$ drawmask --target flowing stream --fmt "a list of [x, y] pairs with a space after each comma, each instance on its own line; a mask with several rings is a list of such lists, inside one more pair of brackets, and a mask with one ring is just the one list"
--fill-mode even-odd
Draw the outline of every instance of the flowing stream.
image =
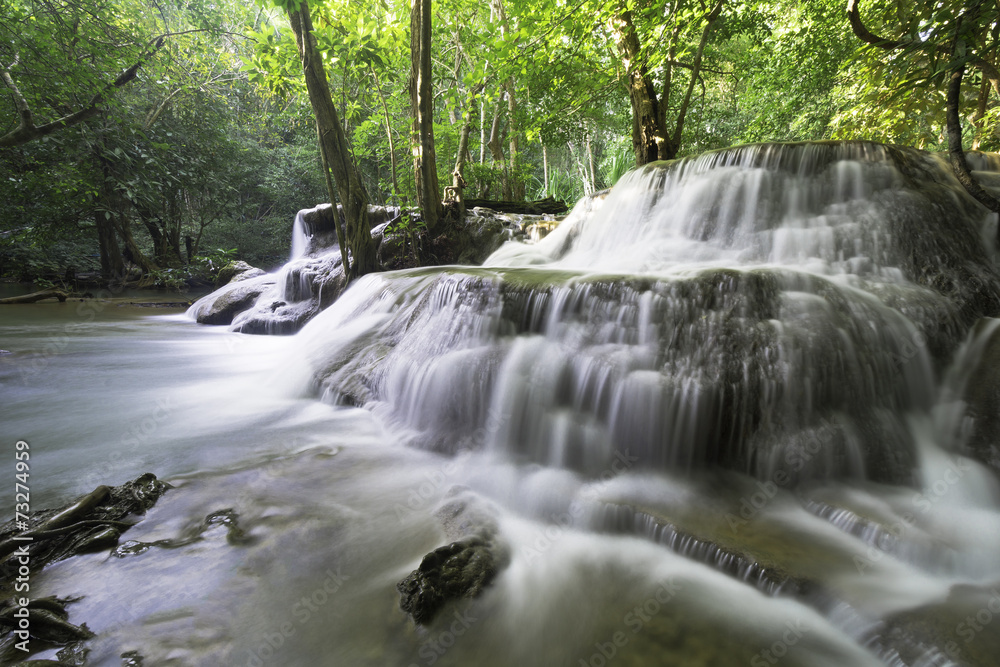
[[[440, 267], [366, 276], [292, 336], [255, 336], [194, 324], [183, 313], [163, 314], [100, 301], [8, 307], [0, 315], [2, 441], [31, 443], [33, 506], [56, 506], [101, 484], [118, 484], [149, 470], [174, 486], [123, 539], [124, 548], [60, 561], [34, 577], [32, 594], [73, 597], [70, 620], [94, 630], [87, 665], [121, 665], [123, 652], [137, 651], [148, 665], [513, 666], [699, 665], [892, 666], [995, 665], [1000, 646], [1000, 483], [976, 447], [966, 399], [996, 331], [998, 276], [993, 266], [995, 221], [964, 196], [942, 162], [914, 151], [861, 143], [744, 147], [632, 172], [603, 199], [582, 201], [557, 230], [537, 244], [508, 243], [480, 267]], [[446, 540], [438, 508], [454, 498], [467, 498], [495, 520], [511, 557], [481, 597], [453, 602], [427, 626], [417, 626], [400, 610], [396, 584]], [[238, 525], [205, 519], [231, 509]], [[297, 258], [309, 242], [298, 232], [293, 252]]]

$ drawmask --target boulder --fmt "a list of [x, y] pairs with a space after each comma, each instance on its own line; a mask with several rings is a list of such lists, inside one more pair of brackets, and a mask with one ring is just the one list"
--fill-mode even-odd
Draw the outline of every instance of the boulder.
[[470, 599], [480, 595], [510, 562], [509, 547], [500, 537], [495, 511], [468, 490], [452, 489], [453, 497], [438, 510], [437, 515], [442, 521], [446, 536], [453, 541], [430, 552], [422, 560], [418, 568], [396, 585], [400, 595], [400, 608], [408, 613], [417, 624], [428, 624], [447, 603], [463, 598]]
[[197, 305], [196, 314], [196, 321], [201, 324], [224, 325], [231, 324], [235, 316], [251, 308], [264, 291], [275, 284], [275, 278], [268, 274], [232, 283], [221, 290], [211, 295], [212, 299], [208, 302]]
[[241, 260], [231, 262], [222, 268], [217, 275], [216, 282], [217, 287], [223, 286], [231, 282], [238, 282], [263, 275], [267, 272], [252, 266]]

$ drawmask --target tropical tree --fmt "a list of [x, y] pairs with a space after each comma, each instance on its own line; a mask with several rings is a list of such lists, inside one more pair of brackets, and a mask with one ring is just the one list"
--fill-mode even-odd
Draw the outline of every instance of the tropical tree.
[[[977, 108], [973, 122], [982, 125], [989, 109], [991, 92], [1000, 96], [1000, 74], [997, 69], [998, 35], [1000, 31], [1000, 14], [994, 5], [983, 0], [974, 0], [970, 3], [927, 0], [904, 7], [895, 7], [881, 17], [886, 28], [896, 23], [896, 34], [904, 35], [898, 39], [881, 37], [871, 30], [860, 15], [858, 0], [847, 0], [847, 16], [854, 34], [865, 43], [886, 52], [890, 69], [898, 72], [894, 88], [905, 97], [915, 86], [935, 90], [946, 89], [945, 109], [948, 150], [955, 175], [968, 193], [991, 211], [1000, 213], [1000, 200], [984, 190], [971, 173], [965, 154], [961, 120], [962, 84], [968, 67], [976, 68], [980, 79]], [[899, 82], [900, 75], [908, 78]]]

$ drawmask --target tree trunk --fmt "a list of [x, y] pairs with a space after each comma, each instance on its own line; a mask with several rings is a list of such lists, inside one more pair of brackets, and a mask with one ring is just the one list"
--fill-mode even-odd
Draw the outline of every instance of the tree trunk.
[[441, 197], [437, 175], [433, 133], [433, 102], [431, 72], [431, 0], [411, 0], [411, 74], [410, 85], [411, 103], [414, 119], [414, 138], [413, 142], [414, 166], [419, 203], [429, 235], [437, 234], [442, 214]]
[[[673, 132], [668, 135], [666, 117], [672, 80], [673, 44], [670, 48], [664, 87], [664, 99], [658, 99], [654, 82], [642, 57], [641, 46], [632, 19], [631, 11], [625, 10], [619, 16], [614, 26], [616, 42], [626, 68], [627, 82], [632, 110], [633, 147], [636, 158], [636, 167], [657, 160], [674, 159], [680, 150], [686, 116], [701, 67], [703, 54], [715, 22], [720, 17], [723, 1], [719, 0], [702, 19], [706, 21], [691, 69], [691, 78], [677, 111]], [[675, 37], [679, 32], [674, 30]]]
[[347, 235], [346, 230], [342, 228], [337, 206], [337, 196], [331, 174], [331, 170], [328, 158], [323, 144], [321, 132], [317, 123], [317, 130], [321, 151], [321, 158], [327, 189], [331, 202], [332, 213], [335, 233], [340, 248], [343, 270], [345, 277], [350, 275], [351, 266], [346, 239]]
[[475, 102], [475, 98], [482, 89], [481, 85], [473, 88], [470, 94], [463, 121], [454, 169], [452, 173], [452, 186], [459, 209], [459, 218], [464, 217], [466, 208], [464, 200], [464, 191], [466, 184], [464, 177], [464, 167], [468, 158], [469, 150], [469, 142], [472, 126], [472, 118], [471, 111]]
[[[992, 212], [1000, 214], [1000, 200], [984, 190], [972, 175], [968, 164], [962, 144], [962, 130], [960, 121], [959, 108], [961, 85], [965, 69], [964, 63], [953, 70], [949, 80], [946, 105], [947, 117], [947, 129], [950, 160], [956, 177], [970, 195]], [[1000, 235], [1000, 226], [998, 226], [998, 235]]]
[[105, 145], [102, 138], [94, 146], [99, 181], [95, 203], [95, 222], [97, 227], [101, 258], [102, 276], [107, 279], [123, 279], [126, 274], [125, 260], [127, 259], [139, 267], [145, 274], [157, 270], [156, 264], [150, 261], [139, 248], [132, 235], [129, 220], [124, 212], [125, 206], [120, 193], [114, 188], [115, 178], [113, 163], [104, 156]]
[[397, 173], [397, 161], [394, 146], [394, 142], [392, 134], [390, 118], [385, 100], [385, 96], [377, 76], [371, 63], [369, 63], [369, 68], [379, 93], [379, 97], [383, 111], [389, 149], [390, 155], [391, 179], [393, 191], [394, 204], [399, 205], [399, 193]]
[[567, 146], [575, 162], [584, 187], [584, 194], [588, 196], [593, 193], [593, 188], [591, 183], [588, 178], [587, 172], [579, 156], [578, 155], [572, 142], [567, 142]]
[[547, 197], [549, 194], [549, 169], [547, 147], [543, 142], [542, 146], [543, 158], [543, 175], [544, 193]]
[[640, 62], [641, 48], [632, 20], [631, 11], [627, 10], [620, 15], [615, 23], [615, 32], [618, 48], [626, 65], [627, 84], [632, 112], [632, 135], [636, 166], [640, 166], [661, 159], [660, 148], [664, 141], [663, 130], [659, 123], [660, 115], [659, 105], [654, 84], [644, 62]]
[[485, 163], [485, 153], [487, 145], [485, 117], [485, 96], [480, 98], [480, 135], [479, 158], [479, 164], [481, 165]]
[[[502, 149], [501, 123], [500, 100], [495, 107], [487, 146], [490, 150], [493, 166], [499, 165], [501, 169], [501, 185], [502, 197], [506, 200], [512, 199], [508, 167]], [[483, 194], [484, 197], [488, 196], [488, 188]]]
[[123, 277], [125, 273], [124, 260], [114, 230], [114, 226], [111, 222], [108, 211], [103, 210], [97, 198], [95, 202], [94, 217], [98, 236], [101, 270], [101, 276], [106, 280], [118, 279]]
[[597, 186], [594, 157], [592, 147], [591, 137], [588, 132], [585, 139], [589, 170], [592, 187], [596, 192], [596, 186]]
[[517, 118], [518, 108], [514, 92], [514, 82], [512, 77], [507, 84], [509, 124], [509, 168], [510, 194], [513, 199], [522, 200], [525, 196], [525, 185], [519, 174], [518, 166], [519, 146], [518, 125]]
[[566, 213], [569, 209], [565, 202], [556, 200], [551, 195], [544, 199], [533, 201], [497, 201], [485, 199], [467, 199], [465, 203], [469, 208], [482, 207], [496, 211], [510, 213], [533, 214], [557, 214]]
[[29, 294], [13, 297], [9, 297], [0, 299], [0, 305], [27, 304], [31, 304], [41, 300], [55, 298], [64, 303], [70, 295], [63, 291], [54, 289], [48, 289]]
[[310, 100], [317, 122], [322, 152], [330, 167], [344, 209], [347, 226], [347, 243], [353, 256], [349, 277], [355, 278], [377, 270], [377, 259], [370, 231], [367, 195], [358, 172], [342, 125], [331, 95], [321, 56], [312, 33], [313, 29], [307, 1], [302, 2], [297, 9], [288, 9], [289, 20], [297, 41]]

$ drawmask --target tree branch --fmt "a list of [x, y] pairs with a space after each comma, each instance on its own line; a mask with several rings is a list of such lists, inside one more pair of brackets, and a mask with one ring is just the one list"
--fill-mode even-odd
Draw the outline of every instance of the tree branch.
[[846, 10], [852, 30], [857, 37], [868, 44], [887, 50], [892, 50], [906, 46], [906, 42], [890, 40], [879, 37], [870, 32], [861, 20], [859, 15], [858, 0], [848, 0]]
[[[723, 0], [718, 1], [707, 17], [707, 21], [696, 53], [691, 71], [691, 78], [678, 114], [673, 136], [671, 139], [674, 151], [679, 150], [686, 115], [696, 83], [699, 78], [704, 49], [708, 41], [713, 24], [720, 16], [723, 4]], [[664, 104], [668, 103], [664, 99]]]
[[75, 112], [69, 113], [54, 121], [38, 126], [34, 124], [33, 115], [26, 99], [16, 85], [8, 69], [0, 72], [0, 78], [12, 93], [20, 119], [18, 127], [4, 135], [0, 136], [0, 149], [22, 145], [62, 129], [76, 125], [96, 115], [100, 110], [100, 106], [114, 89], [121, 88], [134, 80], [138, 72], [163, 46], [168, 37], [201, 32], [212, 32], [212, 29], [192, 29], [180, 31], [164, 33], [150, 40], [147, 45], [147, 49], [133, 65], [123, 71], [100, 92], [94, 95], [85, 107]]

